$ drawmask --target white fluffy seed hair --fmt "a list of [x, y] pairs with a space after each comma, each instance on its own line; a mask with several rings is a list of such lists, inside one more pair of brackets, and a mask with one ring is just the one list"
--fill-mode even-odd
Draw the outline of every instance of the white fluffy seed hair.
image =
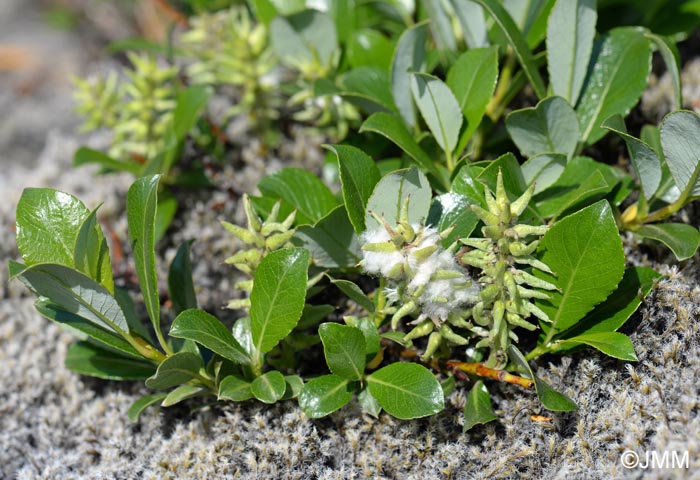
[[[363, 255], [362, 266], [365, 272], [371, 274], [387, 276], [390, 270], [397, 264], [402, 264], [404, 261], [404, 255], [399, 251], [385, 252], [363, 251]], [[379, 227], [375, 229], [366, 231], [362, 234], [360, 239], [362, 244], [386, 242], [390, 240], [390, 235], [384, 227]]]

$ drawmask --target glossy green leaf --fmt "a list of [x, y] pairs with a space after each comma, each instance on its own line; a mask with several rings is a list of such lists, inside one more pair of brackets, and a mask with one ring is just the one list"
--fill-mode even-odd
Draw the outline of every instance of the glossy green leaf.
[[368, 229], [372, 229], [383, 226], [379, 225], [369, 212], [373, 212], [386, 220], [389, 225], [396, 225], [400, 218], [401, 209], [406, 198], [410, 196], [408, 207], [408, 223], [419, 223], [427, 218], [431, 202], [432, 190], [425, 175], [417, 168], [413, 168], [396, 171], [384, 176], [376, 186], [367, 203], [366, 225]]
[[345, 323], [350, 326], [360, 330], [364, 336], [366, 360], [369, 361], [380, 351], [380, 338], [377, 327], [371, 317], [363, 317], [345, 316], [344, 319]]
[[485, 424], [498, 419], [493, 410], [491, 403], [490, 394], [482, 381], [477, 381], [471, 389], [468, 394], [464, 408], [464, 419], [463, 432], [467, 432], [475, 426], [481, 424]]
[[400, 37], [394, 52], [391, 74], [392, 91], [395, 103], [403, 119], [409, 127], [414, 128], [418, 122], [413, 101], [410, 94], [411, 88], [411, 71], [423, 71], [425, 67], [426, 55], [425, 45], [426, 43], [428, 22], [423, 22], [405, 30]]
[[124, 357], [113, 352], [102, 349], [87, 342], [78, 342], [70, 346], [66, 354], [65, 363], [66, 368], [76, 373], [109, 380], [142, 380], [148, 378], [155, 372], [156, 368], [153, 364], [130, 357]]
[[683, 192], [688, 191], [691, 197], [700, 196], [700, 117], [692, 111], [678, 111], [670, 114], [665, 117], [660, 127], [661, 142], [665, 158], [676, 185]]
[[175, 337], [194, 341], [223, 357], [235, 363], [247, 364], [251, 361], [245, 350], [233, 336], [231, 332], [215, 317], [202, 310], [190, 309], [184, 311], [177, 316], [170, 329], [169, 335]]
[[488, 40], [485, 16], [482, 7], [476, 3], [470, 0], [450, 0], [461, 27], [465, 41], [470, 50], [488, 46], [489, 42]]
[[155, 252], [155, 223], [159, 175], [138, 178], [130, 187], [127, 194], [127, 219], [129, 228], [128, 232], [138, 278], [146, 309], [156, 332], [160, 332], [160, 304], [157, 278]]
[[596, 143], [607, 132], [599, 126], [606, 119], [615, 114], [626, 115], [637, 102], [647, 86], [647, 77], [650, 71], [651, 52], [649, 41], [640, 30], [630, 27], [622, 27], [610, 31], [602, 36], [595, 42], [591, 60], [592, 66], [589, 70], [576, 110], [581, 128], [581, 141], [590, 144]]
[[547, 58], [550, 83], [553, 93], [563, 98], [571, 105], [576, 105], [587, 71], [591, 55], [597, 20], [596, 0], [557, 0], [552, 9], [548, 20], [547, 33]]
[[509, 345], [508, 355], [511, 361], [518, 367], [520, 371], [528, 377], [534, 380], [536, 392], [540, 401], [544, 407], [551, 411], [573, 411], [578, 409], [576, 403], [566, 396], [558, 392], [535, 375], [527, 361], [520, 351], [513, 345]]
[[181, 385], [170, 392], [169, 392], [160, 405], [163, 407], [169, 407], [177, 404], [185, 400], [198, 396], [208, 394], [208, 391], [205, 387], [193, 385]]
[[365, 28], [353, 31], [346, 52], [350, 65], [354, 68], [362, 66], [376, 66], [388, 71], [391, 65], [394, 48], [394, 43], [388, 38], [377, 30]]
[[550, 292], [551, 301], [537, 301], [538, 306], [549, 315], [552, 324], [542, 325], [547, 329], [552, 328], [554, 332], [563, 331], [573, 326], [598, 304], [605, 300], [616, 288], [624, 273], [625, 259], [621, 241], [611, 209], [607, 201], [602, 200], [559, 221], [551, 227], [540, 242], [541, 260], [557, 273], [557, 277], [537, 271], [535, 273], [558, 287], [560, 291]]
[[360, 233], [365, 230], [365, 210], [367, 202], [375, 186], [380, 181], [380, 173], [373, 160], [360, 149], [347, 145], [326, 146], [338, 157], [339, 172], [343, 197], [348, 215], [356, 233]]
[[159, 393], [143, 396], [138, 399], [129, 407], [128, 414], [129, 419], [133, 422], [136, 422], [145, 409], [153, 405], [159, 404], [168, 394], [164, 392], [163, 393]]
[[332, 323], [324, 323], [319, 328], [319, 335], [324, 347], [324, 353], [327, 364], [332, 373], [340, 377], [350, 380], [361, 380], [364, 374], [366, 349], [364, 335], [360, 330], [354, 327]]
[[221, 382], [219, 386], [218, 395], [218, 400], [243, 401], [253, 398], [253, 394], [251, 390], [251, 383], [236, 375], [227, 375]]
[[666, 245], [674, 254], [679, 261], [685, 260], [693, 256], [697, 250], [700, 243], [700, 233], [697, 228], [691, 225], [676, 223], [661, 223], [644, 225], [635, 230], [635, 233], [643, 237], [659, 241]]
[[569, 337], [580, 335], [616, 331], [623, 325], [638, 308], [644, 299], [650, 292], [655, 282], [661, 275], [648, 267], [630, 267], [625, 270], [624, 276], [615, 290], [614, 294], [609, 296], [604, 302], [599, 304], [571, 329], [566, 331], [562, 336]]
[[504, 6], [520, 29], [525, 37], [528, 46], [533, 49], [539, 45], [545, 37], [547, 26], [547, 20], [554, 4], [554, 0], [529, 0], [525, 1], [517, 0], [503, 0]]
[[282, 396], [281, 400], [286, 400], [290, 399], [297, 398], [303, 388], [304, 384], [303, 380], [300, 376], [296, 375], [284, 375], [285, 385], [285, 391], [283, 396]]
[[250, 310], [252, 339], [257, 353], [261, 355], [271, 350], [281, 340], [289, 334], [296, 325], [301, 315], [305, 300], [309, 254], [305, 249], [297, 248], [290, 248], [272, 252], [263, 258], [255, 273], [254, 284], [250, 297], [252, 306]]
[[559, 341], [565, 345], [587, 345], [596, 349], [607, 355], [621, 360], [632, 361], [638, 361], [631, 340], [626, 335], [616, 332], [599, 332], [597, 333], [586, 334]]
[[249, 317], [238, 318], [232, 329], [232, 333], [237, 342], [239, 343], [248, 356], [252, 358], [255, 353], [255, 348], [253, 344], [250, 321]]
[[69, 194], [47, 188], [25, 188], [22, 193], [16, 209], [16, 243], [25, 263], [29, 266], [40, 263], [57, 263], [72, 267], [74, 263], [75, 244], [82, 225], [90, 212], [81, 201]]
[[164, 190], [158, 200], [156, 211], [154, 238], [156, 244], [164, 237], [174, 218], [178, 207], [177, 200], [168, 190]]
[[75, 268], [104, 286], [110, 293], [114, 293], [114, 284], [109, 249], [105, 238], [101, 228], [97, 220], [97, 208], [90, 213], [81, 226], [77, 236], [74, 251]]
[[305, 225], [298, 227], [292, 241], [296, 245], [308, 250], [316, 266], [327, 268], [341, 268], [354, 267], [361, 260], [361, 253], [359, 241], [344, 206], [340, 205], [313, 226]]
[[98, 326], [94, 323], [73, 313], [69, 312], [54, 304], [48, 299], [41, 297], [35, 301], [34, 305], [38, 312], [46, 318], [59, 324], [64, 325], [102, 344], [108, 348], [112, 348], [124, 354], [134, 357], [141, 358], [141, 355], [125, 340], [120, 336], [112, 332]]
[[349, 381], [335, 375], [331, 374], [321, 376], [313, 379], [306, 383], [299, 394], [298, 398], [299, 406], [309, 418], [319, 418], [327, 415], [341, 408], [349, 402], [354, 393]]
[[167, 358], [159, 365], [155, 374], [146, 380], [146, 386], [153, 389], [160, 390], [167, 389], [185, 383], [198, 376], [199, 372], [203, 367], [201, 356], [188, 352], [178, 352]]
[[381, 407], [378, 402], [371, 394], [367, 387], [358, 394], [358, 401], [362, 409], [362, 411], [366, 413], [375, 418], [378, 418], [379, 414], [381, 411]]
[[127, 160], [117, 160], [100, 151], [92, 149], [88, 147], [81, 147], [75, 152], [73, 160], [73, 166], [77, 167], [87, 164], [96, 164], [108, 171], [113, 171], [117, 172], [124, 171], [128, 172], [134, 175], [139, 175], [143, 168], [143, 166], [135, 162]]
[[660, 160], [654, 149], [642, 141], [628, 134], [625, 126], [624, 121], [620, 115], [616, 115], [607, 119], [602, 125], [603, 128], [610, 130], [622, 137], [626, 144], [632, 165], [640, 182], [643, 194], [647, 200], [651, 199], [658, 189], [661, 181], [662, 173]]
[[272, 49], [280, 60], [286, 65], [293, 68], [298, 68], [304, 65], [312, 65], [318, 62], [322, 66], [329, 65], [338, 47], [337, 38], [337, 32], [333, 20], [325, 13], [315, 10], [307, 10], [285, 17], [276, 17], [271, 21], [269, 30]]
[[316, 223], [338, 205], [338, 201], [320, 179], [308, 171], [300, 168], [287, 167], [272, 175], [265, 176], [260, 182], [258, 187], [264, 196], [272, 198], [281, 198], [287, 205], [287, 209], [282, 211], [283, 216], [296, 208], [297, 212], [296, 221], [297, 225]]
[[683, 104], [682, 99], [681, 74], [681, 61], [678, 49], [673, 41], [669, 38], [665, 36], [655, 34], [650, 32], [646, 32], [647, 37], [655, 44], [664, 61], [666, 67], [666, 71], [670, 74], [673, 86], [674, 96], [674, 105], [672, 110], [677, 110], [681, 109]]
[[337, 309], [332, 305], [315, 305], [305, 304], [302, 314], [296, 328], [300, 330], [306, 329], [315, 326], [329, 315]]
[[531, 52], [526, 40], [511, 17], [501, 4], [495, 0], [475, 0], [489, 13], [506, 37], [509, 43], [513, 49], [523, 69], [532, 86], [535, 93], [540, 100], [546, 96], [546, 89], [535, 63]]
[[366, 379], [370, 393], [389, 414], [401, 419], [412, 419], [432, 415], [444, 409], [444, 398], [440, 384], [432, 373], [426, 368], [420, 365], [412, 363], [394, 363], [380, 369], [370, 375]]
[[181, 244], [177, 252], [170, 265], [168, 276], [168, 293], [173, 305], [174, 314], [179, 314], [185, 310], [197, 308], [197, 303], [192, 276], [192, 267], [190, 259], [190, 249], [191, 241], [186, 241]]
[[506, 117], [506, 127], [511, 137], [520, 150], [522, 154], [529, 157], [544, 153], [561, 153], [571, 158], [575, 152], [579, 133], [579, 126], [575, 111], [562, 97], [554, 96], [543, 100], [534, 108], [527, 108], [514, 111]]
[[360, 66], [344, 73], [339, 79], [340, 89], [338, 94], [347, 98], [363, 110], [369, 113], [380, 111], [394, 112], [396, 109], [391, 91], [391, 85], [389, 75], [385, 70], [372, 66]]
[[536, 155], [530, 158], [524, 163], [521, 166], [523, 176], [527, 185], [535, 184], [534, 193], [535, 195], [553, 184], [560, 178], [565, 168], [567, 161], [566, 156], [562, 154], [544, 153], [545, 154]]
[[[498, 76], [498, 47], [493, 47], [468, 50], [460, 55], [450, 69], [447, 76], [446, 83], [454, 94], [466, 121], [466, 124], [460, 135], [457, 153], [462, 150], [480, 123], [495, 89]], [[480, 10], [479, 6], [467, 0], [462, 0], [464, 4], [469, 4]]]
[[359, 131], [360, 133], [368, 131], [377, 133], [387, 138], [398, 146], [424, 170], [438, 176], [434, 160], [420, 147], [406, 127], [403, 125], [397, 117], [391, 114], [383, 112], [379, 112], [370, 116], [362, 125]]
[[329, 276], [330, 281], [342, 291], [346, 295], [357, 303], [366, 310], [372, 314], [375, 310], [375, 306], [372, 300], [362, 291], [358, 285], [348, 280], [340, 279], [335, 279]]
[[19, 274], [18, 278], [38, 295], [45, 297], [62, 310], [76, 315], [94, 324], [113, 332], [130, 332], [125, 316], [118, 303], [106, 288], [85, 275], [64, 265], [52, 264], [38, 264], [27, 268]]
[[411, 79], [411, 90], [414, 100], [436, 141], [443, 151], [449, 153], [455, 150], [461, 127], [463, 118], [459, 103], [448, 86], [436, 77], [421, 73], [414, 73]]
[[286, 383], [283, 374], [278, 371], [272, 370], [256, 378], [250, 385], [250, 390], [254, 397], [264, 403], [271, 404], [281, 399], [285, 392], [286, 388]]
[[501, 172], [505, 188], [508, 195], [513, 200], [521, 195], [526, 190], [527, 186], [520, 167], [517, 160], [513, 154], [509, 152], [493, 160], [488, 162], [487, 166], [478, 174], [478, 180], [485, 183], [489, 187], [492, 192], [496, 192], [496, 184], [499, 171]]

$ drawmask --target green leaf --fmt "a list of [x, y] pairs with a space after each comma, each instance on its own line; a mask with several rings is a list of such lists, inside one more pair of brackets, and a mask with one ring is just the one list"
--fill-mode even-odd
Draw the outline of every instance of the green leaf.
[[642, 191], [646, 199], [650, 200], [660, 185], [662, 174], [660, 159], [654, 149], [642, 141], [628, 134], [625, 126], [624, 121], [620, 115], [616, 115], [607, 119], [601, 126], [619, 135], [625, 141], [632, 165], [641, 184]]
[[218, 400], [243, 401], [253, 398], [253, 394], [251, 390], [251, 384], [244, 379], [236, 375], [229, 375], [224, 378], [219, 385], [218, 396]]
[[461, 27], [465, 41], [470, 50], [488, 46], [489, 43], [487, 35], [486, 21], [484, 15], [483, 8], [474, 2], [469, 0], [450, 0]]
[[120, 336], [109, 331], [99, 327], [92, 322], [85, 319], [73, 313], [69, 312], [54, 304], [44, 296], [35, 301], [34, 305], [38, 312], [46, 318], [59, 324], [64, 325], [84, 335], [86, 335], [110, 349], [111, 348], [132, 357], [141, 358], [141, 355], [125, 340]]
[[466, 401], [464, 409], [464, 419], [463, 432], [467, 432], [475, 426], [479, 424], [485, 424], [498, 419], [493, 410], [491, 403], [490, 394], [482, 381], [477, 381], [469, 392]]
[[270, 23], [278, 14], [277, 8], [275, 6], [272, 0], [251, 0], [247, 3], [253, 11], [256, 19], [263, 23], [267, 27], [269, 27]]
[[675, 103], [672, 110], [678, 110], [682, 108], [681, 66], [680, 54], [674, 42], [667, 37], [647, 31], [646, 35], [656, 46], [663, 59], [666, 66], [666, 71], [670, 74], [674, 91], [674, 99]]
[[250, 321], [250, 317], [244, 317], [237, 320], [234, 324], [232, 331], [233, 336], [250, 358], [254, 356], [255, 352], [252, 337]]
[[168, 190], [164, 190], [162, 196], [158, 198], [155, 221], [155, 230], [154, 237], [155, 243], [159, 242], [166, 233], [177, 211], [178, 205], [177, 200]]
[[117, 160], [110, 157], [103, 152], [86, 147], [81, 147], [75, 152], [73, 160], [73, 166], [76, 167], [88, 164], [97, 164], [107, 170], [116, 172], [125, 171], [137, 176], [141, 173], [143, 166], [135, 162], [126, 160]]
[[488, 161], [488, 165], [478, 174], [478, 180], [484, 182], [490, 188], [492, 192], [496, 192], [496, 184], [499, 171], [501, 172], [506, 192], [512, 200], [523, 194], [527, 187], [520, 167], [517, 160], [513, 154], [509, 152], [494, 160]]
[[422, 0], [421, 4], [425, 10], [426, 16], [430, 19], [432, 35], [439, 50], [443, 50], [452, 51], [456, 50], [456, 43], [452, 29], [451, 19], [447, 14], [440, 0]]
[[679, 111], [671, 113], [665, 117], [660, 127], [661, 142], [665, 158], [676, 185], [683, 192], [688, 191], [691, 197], [700, 196], [700, 181], [699, 176], [700, 154], [698, 149], [700, 145], [700, 117], [692, 111]]
[[269, 30], [272, 49], [279, 59], [287, 66], [298, 69], [304, 66], [319, 64], [323, 66], [329, 65], [338, 47], [336, 29], [333, 20], [325, 13], [314, 10], [306, 10], [286, 17], [277, 17], [272, 20]]
[[201, 356], [188, 352], [178, 352], [166, 358], [159, 366], [155, 374], [146, 380], [146, 386], [153, 389], [160, 390], [167, 389], [185, 383], [198, 376], [200, 371], [203, 367]]
[[414, 128], [417, 124], [417, 118], [413, 101], [410, 94], [412, 78], [411, 71], [424, 71], [426, 59], [426, 52], [425, 48], [428, 23], [423, 22], [406, 29], [400, 37], [394, 52], [391, 71], [391, 82], [394, 101], [403, 119], [409, 127]]
[[285, 385], [285, 390], [284, 394], [280, 400], [286, 400], [294, 398], [297, 398], [303, 388], [304, 384], [303, 380], [300, 376], [296, 375], [284, 375]]
[[363, 376], [365, 365], [365, 354], [366, 347], [363, 333], [358, 328], [332, 323], [324, 323], [319, 328], [319, 335], [324, 347], [324, 353], [327, 364], [332, 373], [340, 377], [350, 380], [361, 380]]
[[[466, 120], [466, 124], [460, 136], [457, 152], [462, 150], [480, 123], [495, 89], [498, 76], [498, 48], [494, 47], [473, 49], [466, 51], [459, 56], [448, 72], [446, 83], [453, 93]], [[482, 10], [479, 6], [471, 2], [463, 1], [463, 3], [473, 5], [475, 9]]]
[[139, 317], [136, 312], [133, 301], [128, 291], [125, 288], [115, 287], [114, 297], [123, 312], [132, 334], [136, 333], [144, 339], [153, 344], [153, 338], [151, 334]]
[[685, 260], [693, 256], [697, 250], [700, 243], [700, 233], [696, 227], [690, 225], [675, 223], [661, 223], [644, 225], [635, 230], [635, 233], [643, 237], [659, 241], [666, 245], [674, 254], [679, 261]]
[[148, 314], [156, 332], [160, 332], [160, 305], [157, 278], [155, 252], [155, 224], [158, 186], [160, 175], [154, 175], [137, 179], [130, 187], [127, 194], [127, 218], [129, 229], [128, 233], [140, 286]]
[[303, 247], [308, 250], [316, 266], [327, 268], [345, 268], [354, 266], [361, 260], [361, 252], [358, 238], [348, 217], [345, 207], [341, 205], [333, 210], [313, 226], [303, 225], [297, 228], [292, 241], [295, 245]]
[[558, 392], [535, 375], [527, 361], [520, 351], [513, 345], [509, 345], [508, 354], [510, 360], [514, 362], [521, 372], [534, 381], [536, 392], [540, 401], [544, 407], [551, 411], [573, 411], [578, 409], [576, 403], [566, 396]]
[[128, 411], [128, 417], [132, 422], [136, 422], [145, 409], [152, 405], [159, 404], [168, 394], [164, 392], [163, 393], [159, 393], [143, 396], [135, 401], [130, 407]]
[[528, 186], [535, 183], [534, 194], [538, 194], [556, 182], [561, 176], [566, 166], [567, 161], [566, 156], [562, 154], [544, 153], [545, 154], [536, 155], [530, 158], [521, 165], [522, 174]]
[[584, 344], [594, 348], [609, 356], [622, 360], [631, 361], [638, 361], [631, 341], [626, 335], [616, 332], [600, 332], [588, 334], [578, 336], [559, 341], [559, 343], [566, 345], [580, 345]]
[[541, 260], [557, 273], [557, 277], [535, 270], [536, 275], [556, 285], [561, 290], [550, 293], [551, 301], [538, 301], [537, 305], [550, 316], [551, 325], [543, 326], [547, 331], [551, 327], [550, 338], [554, 332], [563, 331], [573, 326], [598, 304], [607, 298], [615, 289], [623, 276], [625, 259], [621, 241], [611, 209], [608, 203], [602, 200], [555, 223], [544, 236], [540, 244]]
[[360, 233], [365, 230], [365, 210], [367, 202], [375, 186], [380, 181], [380, 173], [373, 160], [360, 149], [346, 145], [325, 146], [338, 157], [339, 171], [343, 197], [348, 215], [356, 233]]
[[639, 307], [652, 288], [654, 283], [661, 275], [648, 267], [630, 267], [625, 270], [624, 276], [613, 293], [604, 302], [599, 304], [571, 329], [566, 331], [562, 336], [569, 337], [580, 335], [615, 331], [621, 327]]
[[87, 342], [78, 342], [70, 346], [66, 354], [65, 363], [66, 368], [76, 373], [109, 380], [140, 380], [148, 378], [155, 372], [156, 368], [153, 364], [130, 357], [124, 357], [113, 352], [102, 349]]
[[378, 402], [371, 394], [367, 387], [358, 394], [358, 401], [362, 409], [362, 411], [366, 413], [375, 418], [378, 418], [379, 414], [381, 411], [381, 407]]
[[90, 278], [79, 272], [63, 265], [53, 264], [39, 264], [26, 268], [17, 277], [38, 295], [45, 297], [62, 310], [75, 315], [106, 329], [113, 332], [122, 333], [128, 333], [129, 329], [125, 316], [118, 303], [107, 289]]
[[170, 392], [169, 392], [161, 404], [162, 407], [169, 407], [193, 397], [201, 395], [205, 395], [209, 392], [205, 387], [193, 385], [181, 385]]
[[272, 175], [265, 176], [259, 183], [258, 188], [264, 196], [272, 198], [279, 198], [283, 200], [283, 204], [286, 208], [280, 209], [283, 216], [295, 209], [297, 210], [296, 225], [313, 224], [319, 221], [338, 205], [338, 201], [320, 179], [308, 171], [301, 168], [287, 167]]
[[424, 170], [440, 178], [440, 175], [432, 158], [420, 147], [406, 127], [394, 115], [383, 112], [379, 112], [371, 115], [361, 126], [359, 132], [361, 133], [367, 131], [378, 133], [391, 141], [401, 148], [408, 155]]
[[76, 240], [83, 224], [90, 212], [81, 201], [69, 194], [47, 188], [25, 188], [19, 200], [16, 211], [16, 239], [18, 248], [25, 263], [29, 266], [40, 263], [58, 263], [66, 266], [73, 267]]
[[364, 336], [366, 361], [369, 361], [375, 357], [380, 348], [380, 338], [377, 327], [372, 319], [368, 317], [363, 317], [345, 316], [344, 320], [346, 324], [360, 330]]
[[437, 78], [423, 73], [414, 73], [411, 79], [411, 91], [414, 99], [427, 125], [439, 146], [448, 154], [456, 148], [462, 122], [462, 114], [460, 106], [452, 92], [447, 85]]
[[478, 3], [488, 12], [505, 35], [509, 43], [513, 49], [526, 75], [530, 82], [537, 97], [542, 100], [546, 95], [546, 89], [535, 63], [532, 53], [524, 37], [511, 17], [501, 4], [494, 0], [474, 0]]
[[596, 0], [557, 0], [552, 9], [548, 20], [547, 33], [547, 54], [548, 70], [551, 87], [554, 94], [564, 98], [571, 105], [576, 105], [587, 71], [591, 55], [597, 18], [596, 5]]
[[575, 111], [562, 97], [553, 96], [543, 100], [534, 108], [527, 108], [514, 111], [506, 117], [506, 127], [511, 137], [520, 150], [522, 154], [529, 157], [544, 153], [563, 153], [570, 159], [575, 152], [579, 133], [579, 126]]
[[190, 249], [191, 241], [186, 241], [181, 244], [176, 254], [171, 263], [168, 274], [168, 293], [173, 305], [173, 309], [176, 315], [186, 310], [197, 308], [197, 301], [194, 288], [192, 276], [192, 268], [190, 258]]
[[399, 170], [384, 176], [376, 186], [367, 203], [367, 213], [365, 222], [369, 230], [380, 226], [369, 212], [373, 212], [386, 220], [389, 225], [395, 225], [399, 222], [401, 209], [406, 198], [410, 196], [408, 207], [408, 223], [419, 223], [427, 218], [431, 202], [432, 190], [425, 175], [417, 168], [413, 167], [409, 169]]
[[201, 85], [195, 85], [187, 88], [177, 94], [176, 105], [173, 114], [173, 122], [172, 131], [178, 141], [183, 139], [192, 130], [208, 102], [211, 92], [208, 87]]
[[590, 68], [576, 109], [581, 127], [581, 141], [592, 145], [607, 133], [600, 126], [604, 120], [615, 114], [626, 115], [637, 102], [647, 86], [647, 79], [650, 69], [651, 52], [649, 41], [640, 30], [630, 27], [615, 28], [600, 37], [594, 45]]
[[301, 315], [305, 300], [309, 254], [305, 249], [297, 248], [290, 248], [272, 252], [263, 258], [255, 273], [254, 284], [250, 297], [252, 306], [250, 310], [252, 338], [257, 354], [261, 355], [271, 350], [281, 340], [289, 334], [296, 325]]
[[188, 339], [198, 343], [221, 356], [235, 363], [248, 364], [250, 359], [244, 349], [225, 326], [216, 318], [204, 311], [195, 309], [190, 309], [184, 311], [177, 316], [170, 329], [169, 335], [178, 338]]
[[561, 217], [564, 213], [576, 210], [580, 207], [590, 204], [608, 195], [620, 181], [604, 169], [609, 167], [586, 157], [576, 157], [569, 162], [560, 176], [559, 179], [535, 197], [537, 208], [541, 215], [546, 218], [552, 217], [557, 218]]
[[270, 371], [254, 379], [250, 386], [251, 393], [259, 400], [264, 403], [271, 404], [281, 399], [285, 392], [286, 388], [286, 383], [283, 374], [278, 371]]
[[321, 376], [313, 379], [306, 383], [300, 393], [298, 399], [299, 405], [306, 415], [311, 418], [319, 418], [327, 415], [341, 408], [349, 402], [354, 393], [349, 381], [335, 375], [331, 374]]
[[81, 226], [77, 236], [74, 251], [75, 268], [87, 275], [105, 287], [110, 293], [114, 293], [114, 283], [108, 245], [96, 217], [97, 208], [90, 213]]
[[377, 67], [367, 66], [361, 66], [345, 72], [339, 79], [340, 89], [337, 94], [346, 97], [360, 108], [368, 113], [372, 113], [385, 110], [391, 112], [397, 111], [392, 95], [390, 80], [387, 72]]
[[479, 219], [469, 207], [471, 205], [480, 205], [480, 203], [476, 203], [468, 197], [452, 192], [450, 192], [434, 198], [428, 217], [427, 224], [435, 226], [439, 231], [443, 231], [451, 227], [455, 228], [443, 241], [443, 246], [449, 246], [459, 238], [468, 237], [475, 228], [479, 222]]
[[335, 279], [329, 276], [329, 280], [336, 286], [346, 295], [353, 300], [370, 313], [375, 312], [375, 306], [372, 300], [362, 291], [358, 285], [350, 281], [341, 279]]
[[394, 43], [381, 33], [375, 30], [367, 28], [362, 28], [352, 32], [346, 51], [348, 61], [352, 68], [356, 68], [362, 66], [374, 66], [379, 67], [386, 71], [390, 70], [394, 47]]
[[316, 325], [336, 309], [333, 305], [315, 305], [305, 304], [301, 317], [296, 327], [299, 330], [307, 329]]
[[370, 392], [377, 400], [383, 409], [388, 413], [400, 419], [412, 419], [431, 415], [440, 412], [444, 407], [444, 398], [440, 384], [432, 373], [426, 368], [420, 365], [412, 363], [394, 363], [382, 368], [366, 378]]

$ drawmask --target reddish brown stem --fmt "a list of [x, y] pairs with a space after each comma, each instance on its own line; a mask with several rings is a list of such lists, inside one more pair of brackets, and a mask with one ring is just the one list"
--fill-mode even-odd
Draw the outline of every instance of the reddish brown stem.
[[495, 369], [488, 367], [481, 363], [477, 362], [462, 362], [454, 360], [447, 361], [447, 367], [454, 370], [496, 380], [502, 382], [514, 384], [527, 389], [533, 388], [534, 384], [532, 380], [527, 378], [514, 375], [504, 370]]

